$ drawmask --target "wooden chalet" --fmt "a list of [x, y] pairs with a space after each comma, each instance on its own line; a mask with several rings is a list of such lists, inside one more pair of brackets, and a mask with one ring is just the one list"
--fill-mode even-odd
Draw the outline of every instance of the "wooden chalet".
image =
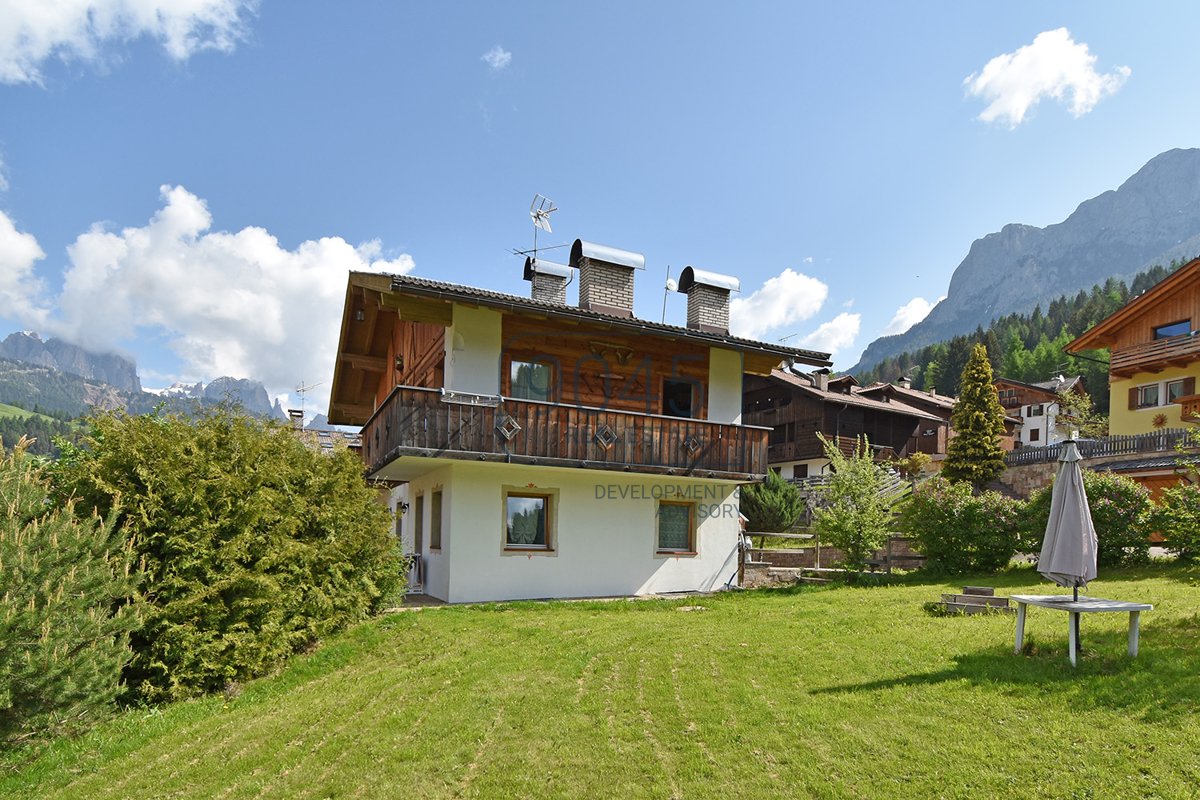
[[828, 463], [818, 433], [835, 442], [846, 454], [853, 451], [857, 437], [866, 436], [877, 460], [904, 458], [911, 453], [913, 442], [921, 442], [923, 429], [938, 429], [942, 422], [940, 418], [883, 392], [870, 396], [861, 390], [852, 376], [830, 377], [823, 370], [810, 374], [777, 368], [767, 376], [748, 377], [743, 407], [744, 418], [747, 423], [770, 427], [767, 459], [772, 469], [778, 469], [785, 478], [804, 478], [820, 474]]
[[[428, 594], [450, 601], [536, 597], [611, 595], [710, 589], [729, 577], [723, 568], [737, 558], [737, 485], [765, 477], [769, 431], [742, 420], [743, 375], [767, 376], [783, 361], [827, 366], [827, 354], [739, 338], [728, 334], [729, 297], [737, 279], [688, 267], [680, 277], [679, 290], [689, 295], [687, 327], [636, 319], [632, 313], [634, 276], [645, 264], [637, 254], [576, 240], [568, 266], [528, 260], [525, 271], [532, 295], [524, 297], [409, 276], [350, 273], [328, 417], [333, 424], [362, 425], [362, 454], [369, 477], [396, 485], [391, 501], [403, 514], [398, 531], [421, 567], [414, 579]], [[568, 305], [565, 291], [578, 275], [579, 302]]]

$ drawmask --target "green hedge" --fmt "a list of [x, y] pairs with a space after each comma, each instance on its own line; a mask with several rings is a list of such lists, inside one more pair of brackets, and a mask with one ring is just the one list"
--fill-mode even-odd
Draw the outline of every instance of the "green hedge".
[[[1149, 534], [1153, 527], [1151, 516], [1152, 507], [1148, 491], [1133, 480], [1111, 472], [1095, 472], [1083, 469], [1084, 484], [1098, 540], [1098, 563], [1101, 567], [1139, 564], [1149, 561]], [[1026, 527], [1025, 536], [1034, 555], [1039, 551], [1049, 517], [1052, 486], [1033, 492], [1027, 502]]]
[[937, 476], [918, 486], [899, 511], [898, 527], [916, 540], [920, 552], [926, 556], [926, 569], [953, 574], [973, 572], [994, 572], [1006, 566], [1021, 547], [1023, 503], [989, 491], [976, 495], [969, 484], [962, 482], [954, 483]]
[[135, 654], [125, 674], [138, 696], [151, 702], [206, 693], [267, 672], [288, 655], [378, 609], [401, 584], [403, 566], [391, 529], [390, 513], [377, 501], [376, 491], [363, 481], [360, 459], [345, 449], [328, 456], [303, 444], [291, 430], [218, 408], [195, 420], [169, 415], [104, 414], [91, 419], [92, 432], [81, 448], [68, 447], [53, 471], [59, 497], [76, 496], [82, 513], [96, 511], [112, 518], [127, 537], [144, 570], [139, 588], [147, 603], [144, 626], [131, 637]]
[[135, 605], [121, 600], [133, 594], [134, 577], [130, 573], [131, 554], [110, 525], [95, 517], [76, 518], [71, 507], [61, 508], [48, 502], [49, 487], [21, 442], [10, 456], [0, 458], [0, 715], [0, 747], [16, 745], [39, 737], [78, 733], [104, 714], [120, 691], [120, 673], [130, 657], [129, 632], [137, 623]]

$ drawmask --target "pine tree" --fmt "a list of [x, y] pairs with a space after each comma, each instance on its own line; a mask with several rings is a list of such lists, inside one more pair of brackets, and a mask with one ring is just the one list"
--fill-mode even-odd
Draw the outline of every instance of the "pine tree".
[[805, 508], [805, 502], [796, 486], [786, 481], [776, 472], [770, 470], [763, 483], [744, 486], [740, 492], [740, 511], [747, 519], [747, 530], [752, 533], [781, 532], [788, 530], [798, 521]]
[[49, 504], [49, 488], [25, 450], [29, 440], [20, 441], [10, 456], [0, 458], [0, 566], [3, 584], [0, 594], [0, 749], [36, 738], [78, 732], [104, 713], [119, 693], [122, 668], [131, 656], [128, 637], [136, 622], [133, 606], [126, 601], [134, 589], [129, 570], [130, 552], [110, 525], [93, 516], [77, 519], [71, 508]]
[[999, 441], [1004, 432], [1004, 413], [995, 391], [991, 366], [984, 345], [976, 344], [961, 375], [960, 394], [952, 415], [952, 425], [955, 435], [949, 443], [942, 474], [954, 481], [966, 481], [978, 487], [997, 477], [1004, 469], [1004, 454]]

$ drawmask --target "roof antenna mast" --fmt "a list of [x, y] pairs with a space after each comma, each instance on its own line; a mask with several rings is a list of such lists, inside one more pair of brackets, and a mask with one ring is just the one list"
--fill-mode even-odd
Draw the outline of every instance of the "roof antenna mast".
[[552, 228], [550, 222], [550, 215], [558, 209], [550, 199], [538, 193], [534, 197], [530, 207], [530, 215], [534, 228], [532, 257], [536, 262], [538, 249], [537, 240], [538, 231], [542, 230], [548, 233], [552, 233]]
[[667, 300], [669, 293], [678, 289], [678, 284], [670, 276], [671, 267], [667, 264], [666, 273], [666, 278], [664, 286], [664, 297], [661, 322], [665, 323], [665, 316], [667, 304]]
[[299, 395], [302, 415], [305, 413], [305, 397], [306, 393], [317, 387], [322, 386], [321, 382], [309, 384], [306, 384], [302, 381], [295, 386], [295, 393]]

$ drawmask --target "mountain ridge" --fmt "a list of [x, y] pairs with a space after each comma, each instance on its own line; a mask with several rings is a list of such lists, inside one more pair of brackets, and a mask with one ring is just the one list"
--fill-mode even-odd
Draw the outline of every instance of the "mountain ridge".
[[877, 339], [868, 345], [857, 363], [847, 371], [852, 373], [870, 369], [886, 358], [973, 331], [1005, 314], [1027, 312], [1062, 295], [1087, 290], [1110, 277], [1127, 282], [1149, 267], [1200, 254], [1200, 149], [1171, 149], [1154, 157], [1118, 187], [1081, 202], [1065, 220], [1041, 228], [1015, 222], [975, 240], [953, 274], [945, 297], [925, 318], [904, 333]]

